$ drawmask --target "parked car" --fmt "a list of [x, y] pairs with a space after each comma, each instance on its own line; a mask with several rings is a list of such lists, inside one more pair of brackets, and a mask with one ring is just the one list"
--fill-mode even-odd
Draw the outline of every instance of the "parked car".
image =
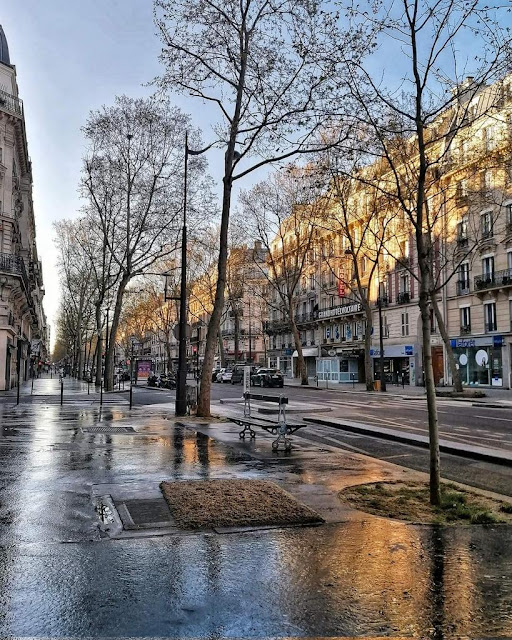
[[232, 374], [232, 370], [227, 368], [225, 369], [221, 369], [221, 371], [217, 377], [217, 381], [223, 383], [230, 382], [231, 380]]
[[257, 372], [251, 375], [251, 386], [274, 387], [284, 387], [284, 380], [283, 376], [280, 371], [276, 369], [264, 368], [259, 368]]
[[[236, 365], [233, 370], [231, 380], [231, 384], [242, 384], [244, 379], [244, 370], [246, 365]], [[256, 373], [258, 367], [251, 366], [250, 375], [251, 376]]]
[[221, 378], [223, 374], [226, 370], [225, 368], [220, 368], [222, 369], [218, 370], [214, 380], [216, 382], [221, 382]]

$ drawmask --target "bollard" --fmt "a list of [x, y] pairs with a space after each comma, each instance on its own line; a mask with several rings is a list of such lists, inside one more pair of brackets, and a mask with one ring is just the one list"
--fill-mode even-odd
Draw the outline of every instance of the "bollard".
[[129, 405], [130, 409], [132, 408], [133, 400], [133, 385], [130, 385], [129, 401]]
[[63, 380], [61, 377], [61, 384], [60, 397], [60, 401], [61, 407], [63, 404], [63, 391], [64, 387], [63, 384]]
[[354, 390], [355, 388], [355, 375], [353, 372], [351, 375], [353, 387]]
[[89, 377], [87, 382], [88, 386], [88, 395], [90, 395], [90, 381]]
[[402, 386], [404, 390], [405, 387], [405, 378], [402, 374]]
[[100, 406], [102, 406], [103, 400], [103, 379], [102, 377], [100, 384]]

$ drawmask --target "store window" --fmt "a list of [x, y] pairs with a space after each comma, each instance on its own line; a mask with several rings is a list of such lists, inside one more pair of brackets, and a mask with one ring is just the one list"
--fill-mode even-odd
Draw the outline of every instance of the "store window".
[[406, 312], [401, 314], [401, 328], [402, 336], [409, 336], [409, 321], [408, 312]]
[[485, 332], [492, 332], [497, 330], [496, 315], [496, 304], [494, 302], [490, 303], [484, 304], [484, 312]]
[[460, 328], [461, 334], [467, 334], [471, 332], [471, 310], [469, 306], [465, 307], [460, 307]]

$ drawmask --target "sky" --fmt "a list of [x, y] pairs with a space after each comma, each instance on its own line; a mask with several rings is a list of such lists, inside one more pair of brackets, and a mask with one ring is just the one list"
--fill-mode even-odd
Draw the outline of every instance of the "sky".
[[[44, 306], [55, 338], [55, 323], [59, 300], [59, 288], [52, 222], [57, 220], [76, 217], [81, 205], [77, 190], [79, 181], [84, 142], [80, 129], [86, 121], [89, 111], [112, 103], [115, 96], [124, 94], [134, 97], [150, 95], [154, 89], [145, 85], [162, 70], [158, 58], [160, 44], [155, 32], [152, 0], [2, 0], [0, 18], [8, 43], [11, 61], [16, 67], [20, 97], [24, 103], [29, 153], [32, 159], [34, 198], [38, 252], [43, 264], [43, 274], [46, 292]], [[204, 110], [198, 102], [177, 97], [173, 102], [192, 115], [194, 123], [204, 127]]]

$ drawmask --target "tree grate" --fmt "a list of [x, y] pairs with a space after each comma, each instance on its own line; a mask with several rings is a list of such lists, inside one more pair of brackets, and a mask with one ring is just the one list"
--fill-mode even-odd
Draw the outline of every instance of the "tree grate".
[[83, 427], [82, 430], [83, 433], [109, 434], [127, 434], [136, 433], [133, 427], [125, 426], [124, 427], [118, 426], [92, 426], [90, 427]]

